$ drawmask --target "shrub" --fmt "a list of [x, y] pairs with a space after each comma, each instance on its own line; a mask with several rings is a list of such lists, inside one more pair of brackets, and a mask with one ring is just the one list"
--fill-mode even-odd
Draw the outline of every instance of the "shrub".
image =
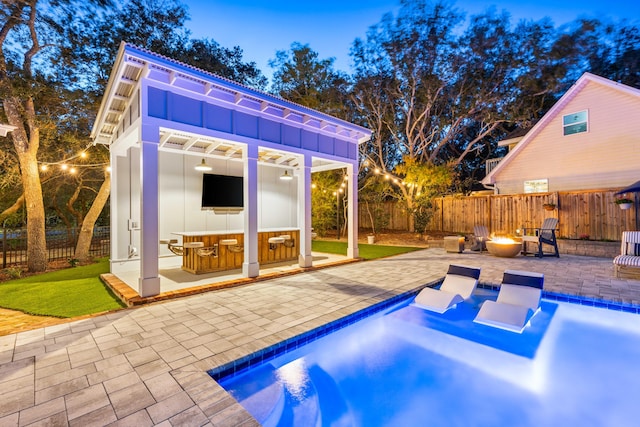
[[11, 267], [6, 269], [5, 270], [6, 274], [12, 279], [17, 279], [21, 277], [22, 273], [22, 269], [19, 267]]

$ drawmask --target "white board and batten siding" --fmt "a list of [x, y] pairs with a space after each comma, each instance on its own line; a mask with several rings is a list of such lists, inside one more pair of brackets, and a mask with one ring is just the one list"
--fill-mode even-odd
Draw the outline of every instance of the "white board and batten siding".
[[[488, 176], [501, 194], [524, 194], [524, 181], [547, 179], [549, 192], [623, 187], [640, 179], [640, 90], [617, 84], [589, 74], [585, 82], [578, 82], [547, 114], [530, 133], [520, 142], [521, 146], [514, 150], [503, 160], [504, 164]], [[588, 114], [588, 131], [563, 136], [563, 116], [586, 110]]]

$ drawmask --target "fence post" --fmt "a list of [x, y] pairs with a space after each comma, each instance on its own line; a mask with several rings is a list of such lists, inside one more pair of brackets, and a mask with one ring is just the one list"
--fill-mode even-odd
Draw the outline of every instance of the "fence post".
[[3, 243], [2, 247], [3, 255], [3, 269], [6, 268], [6, 253], [7, 249], [6, 244], [6, 228], [3, 224], [3, 240], [2, 238]]

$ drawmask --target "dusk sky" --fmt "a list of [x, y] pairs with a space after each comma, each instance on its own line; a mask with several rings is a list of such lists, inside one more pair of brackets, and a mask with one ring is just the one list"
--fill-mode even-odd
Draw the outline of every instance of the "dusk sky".
[[[379, 22], [385, 12], [398, 10], [398, 1], [388, 0], [330, 0], [305, 2], [286, 0], [183, 0], [189, 7], [191, 20], [186, 24], [196, 38], [209, 37], [225, 47], [239, 46], [244, 50], [244, 61], [255, 61], [262, 72], [270, 77], [273, 70], [267, 65], [278, 50], [288, 50], [293, 42], [307, 44], [323, 58], [335, 57], [335, 69], [350, 72], [349, 50], [356, 37], [365, 38], [368, 27]], [[551, 0], [457, 0], [455, 6], [466, 12], [467, 16], [480, 13], [494, 4], [498, 10], [506, 9], [512, 15], [512, 24], [522, 19], [537, 20], [549, 15], [557, 26], [572, 21], [579, 17], [624, 18], [640, 26], [640, 0], [587, 0], [573, 1]]]

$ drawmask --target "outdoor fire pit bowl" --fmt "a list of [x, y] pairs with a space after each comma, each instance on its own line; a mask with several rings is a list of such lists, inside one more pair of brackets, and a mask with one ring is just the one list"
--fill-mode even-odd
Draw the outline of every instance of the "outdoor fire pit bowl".
[[489, 253], [495, 256], [500, 257], [513, 257], [517, 255], [521, 252], [522, 248], [522, 243], [509, 238], [497, 238], [490, 240], [486, 241], [486, 247]]

